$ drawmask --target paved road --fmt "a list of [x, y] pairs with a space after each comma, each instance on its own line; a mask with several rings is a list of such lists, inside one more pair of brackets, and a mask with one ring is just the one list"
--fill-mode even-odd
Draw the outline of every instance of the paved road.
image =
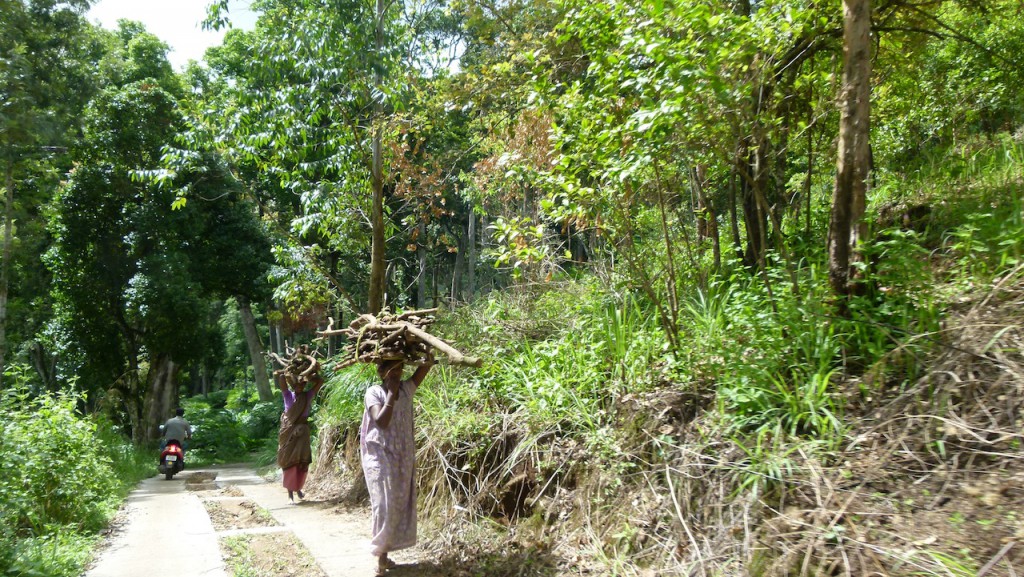
[[[376, 560], [369, 552], [368, 542], [370, 525], [368, 513], [340, 512], [326, 504], [309, 501], [297, 504], [289, 503], [286, 490], [277, 483], [268, 483], [247, 466], [227, 466], [183, 471], [170, 481], [157, 477], [146, 480], [129, 496], [124, 513], [125, 522], [85, 577], [226, 577], [218, 537], [245, 532], [290, 531], [298, 538], [329, 577], [373, 576]], [[216, 487], [236, 486], [251, 500], [271, 513], [281, 527], [216, 532], [199, 495], [186, 489], [185, 479], [200, 472], [216, 474]], [[408, 555], [410, 562], [413, 556], [408, 554], [398, 556], [399, 563]], [[176, 534], [176, 542], [169, 539]]]
[[127, 498], [125, 514], [127, 521], [102, 554], [97, 564], [85, 574], [90, 577], [226, 577], [216, 534], [204, 506], [199, 498], [184, 489], [184, 478], [188, 475], [187, 471], [178, 474], [173, 480], [167, 481], [161, 476], [145, 480]]
[[338, 512], [324, 504], [312, 501], [292, 503], [287, 499], [287, 491], [278, 483], [266, 483], [250, 469], [229, 467], [218, 470], [217, 483], [222, 486], [233, 485], [242, 490], [245, 496], [267, 510], [282, 525], [291, 531], [306, 547], [320, 566], [329, 577], [353, 577], [374, 575], [377, 559], [370, 554], [369, 533], [371, 524], [368, 514]]

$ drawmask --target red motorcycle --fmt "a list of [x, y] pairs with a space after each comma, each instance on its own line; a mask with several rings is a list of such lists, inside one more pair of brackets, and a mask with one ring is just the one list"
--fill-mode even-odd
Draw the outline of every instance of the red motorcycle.
[[180, 444], [177, 440], [170, 440], [162, 452], [159, 459], [158, 471], [165, 476], [165, 480], [171, 480], [175, 474], [184, 469], [184, 451]]
[[[168, 439], [162, 446], [162, 450], [158, 462], [158, 469], [159, 473], [165, 475], [165, 480], [171, 480], [175, 474], [181, 471], [185, 468], [184, 457], [184, 448], [180, 440], [174, 439]], [[165, 425], [161, 424], [159, 428], [161, 436], [165, 435], [166, 429]]]

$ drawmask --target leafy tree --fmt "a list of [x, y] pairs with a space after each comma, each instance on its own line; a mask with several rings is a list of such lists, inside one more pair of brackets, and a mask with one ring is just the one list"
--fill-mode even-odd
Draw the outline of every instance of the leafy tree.
[[930, 11], [918, 11], [909, 15], [900, 13], [877, 18], [874, 27], [880, 36], [876, 80], [876, 95], [873, 100], [873, 137], [876, 167], [901, 172], [915, 170], [959, 135], [1011, 132], [1024, 121], [1021, 91], [1011, 88], [1023, 82], [1024, 65], [1019, 56], [1024, 48], [1024, 24], [1019, 17], [1005, 16], [1022, 14], [1019, 3], [1003, 0], [969, 3], [946, 2]]
[[[194, 191], [196, 200], [187, 208], [171, 212], [175, 191], [140, 177], [158, 166], [162, 148], [173, 139], [183, 122], [174, 97], [155, 84], [146, 80], [102, 92], [89, 109], [83, 145], [75, 152], [80, 163], [54, 203], [56, 244], [47, 258], [53, 272], [59, 314], [53, 331], [65, 349], [67, 373], [78, 374], [92, 391], [103, 392], [109, 388], [123, 404], [136, 440], [148, 439], [176, 401], [176, 378], [180, 365], [202, 357], [209, 296], [231, 294], [259, 295], [259, 278], [264, 275], [269, 255], [267, 242], [254, 222], [251, 209], [240, 201], [236, 182], [214, 156], [199, 160], [194, 171], [178, 175], [177, 183]], [[224, 258], [233, 254], [239, 257], [232, 262]]]
[[[393, 138], [396, 123], [388, 121], [406, 104], [408, 82], [417, 74], [412, 27], [418, 16], [399, 3], [358, 0], [327, 4], [314, 0], [274, 0], [260, 4], [261, 16], [253, 33], [227, 43], [248, 56], [245, 67], [237, 66], [238, 60], [223, 52], [212, 55], [222, 72], [233, 74], [230, 126], [219, 126], [231, 135], [227, 154], [234, 162], [250, 164], [255, 170], [276, 180], [280, 187], [301, 197], [302, 215], [291, 223], [295, 237], [322, 245], [328, 254], [353, 252], [367, 236], [365, 226], [369, 220], [370, 259], [368, 271], [363, 264], [347, 267], [367, 287], [364, 306], [349, 298], [352, 309], [379, 309], [384, 303], [387, 226], [385, 203], [393, 181], [386, 169], [388, 148], [383, 144]], [[227, 4], [214, 5], [210, 20], [217, 21]], [[332, 266], [321, 266], [323, 274], [333, 279]], [[339, 282], [333, 288], [347, 294]]]
[[[31, 308], [45, 309], [45, 303], [35, 298], [33, 287], [45, 286], [46, 281], [32, 262], [45, 238], [42, 234], [40, 207], [56, 183], [55, 168], [62, 167], [61, 152], [77, 134], [77, 114], [96, 89], [96, 80], [92, 70], [97, 55], [90, 28], [82, 15], [90, 3], [83, 1], [6, 0], [0, 3], [0, 169], [5, 200], [2, 260], [0, 271], [0, 369], [5, 365], [11, 341], [21, 341], [31, 335], [41, 322], [40, 316], [32, 314]], [[7, 331], [9, 326], [15, 328], [10, 336]]]

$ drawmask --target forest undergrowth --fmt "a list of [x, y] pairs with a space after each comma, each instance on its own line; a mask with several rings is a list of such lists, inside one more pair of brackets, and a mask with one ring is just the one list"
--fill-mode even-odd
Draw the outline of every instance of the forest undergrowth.
[[[683, 292], [681, 347], [671, 350], [649, 304], [598, 269], [557, 282], [518, 286], [446, 315], [438, 329], [487, 360], [480, 372], [441, 366], [417, 395], [421, 534], [429, 550], [456, 575], [1010, 575], [1024, 564], [1024, 522], [1019, 513], [1024, 496], [1021, 423], [1024, 267], [1019, 259], [1024, 243], [1020, 176], [1010, 171], [989, 184], [962, 185], [962, 178], [942, 183], [943, 199], [895, 195], [876, 201], [874, 251], [866, 259], [861, 290], [842, 316], [831, 301], [819, 254], [809, 251], [791, 276], [780, 261], [766, 275], [777, 288], [738, 269]], [[350, 370], [334, 375], [322, 414], [316, 485], [343, 500], [364, 499], [356, 437], [364, 387], [373, 374]], [[795, 277], [799, 291], [785, 287]]]

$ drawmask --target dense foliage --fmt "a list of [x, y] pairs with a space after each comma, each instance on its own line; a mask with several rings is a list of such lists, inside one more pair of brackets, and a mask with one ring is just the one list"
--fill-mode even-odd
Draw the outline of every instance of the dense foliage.
[[103, 419], [84, 418], [77, 412], [83, 398], [73, 393], [49, 394], [35, 397], [25, 388], [23, 379], [25, 367], [20, 372], [8, 371], [8, 376], [21, 383], [5, 390], [0, 400], [0, 454], [6, 472], [0, 479], [0, 566], [5, 575], [78, 575], [81, 566], [90, 556], [96, 533], [105, 526], [121, 498], [142, 477], [151, 474], [152, 455], [140, 451]]
[[[267, 381], [265, 352], [314, 341], [315, 330], [373, 308], [441, 307], [436, 331], [487, 362], [479, 372], [440, 366], [419, 397], [423, 504], [441, 520], [465, 512], [510, 528], [501, 539], [569, 544], [612, 573], [634, 575], [641, 568], [777, 574], [830, 572], [876, 562], [842, 533], [858, 521], [831, 515], [826, 492], [862, 461], [864, 444], [955, 474], [991, 464], [991, 453], [1019, 458], [1017, 393], [1004, 388], [1020, 351], [1010, 323], [983, 334], [975, 345], [954, 340], [951, 324], [978, 292], [1016, 288], [1024, 249], [1024, 60], [1024, 18], [1016, 0], [842, 2], [870, 10], [870, 107], [870, 155], [855, 160], [867, 192], [864, 217], [839, 228], [857, 230], [842, 287], [834, 282], [835, 225], [846, 209], [839, 180], [844, 106], [850, 103], [848, 12], [833, 4], [798, 0], [405, 2], [260, 0], [254, 29], [233, 31], [201, 61], [173, 71], [164, 42], [130, 20], [108, 32], [88, 23], [80, 0], [0, 0], [0, 171], [6, 200], [0, 289], [1, 461], [8, 472], [0, 482], [0, 564], [8, 574], [72, 574], [135, 468], [137, 454], [120, 432], [144, 447], [176, 406], [185, 406], [198, 431], [190, 449], [207, 462], [257, 457], [270, 463], [281, 405]], [[351, 451], [371, 370], [351, 369], [329, 375], [317, 417], [321, 466]], [[889, 570], [947, 574], [979, 570], [982, 552], [969, 544], [908, 557], [888, 547]], [[880, 429], [895, 406], [912, 407], [943, 425], [923, 425], [908, 413], [901, 445], [887, 446]], [[952, 350], [992, 365], [964, 376], [942, 361]], [[226, 0], [210, 5], [207, 25], [226, 26], [231, 17]], [[923, 491], [931, 478], [910, 466], [894, 476]], [[983, 373], [1000, 409], [972, 388]], [[820, 516], [788, 519], [790, 502]], [[993, 308], [1009, 297], [991, 292], [976, 301]], [[315, 341], [327, 358], [340, 343]]]

